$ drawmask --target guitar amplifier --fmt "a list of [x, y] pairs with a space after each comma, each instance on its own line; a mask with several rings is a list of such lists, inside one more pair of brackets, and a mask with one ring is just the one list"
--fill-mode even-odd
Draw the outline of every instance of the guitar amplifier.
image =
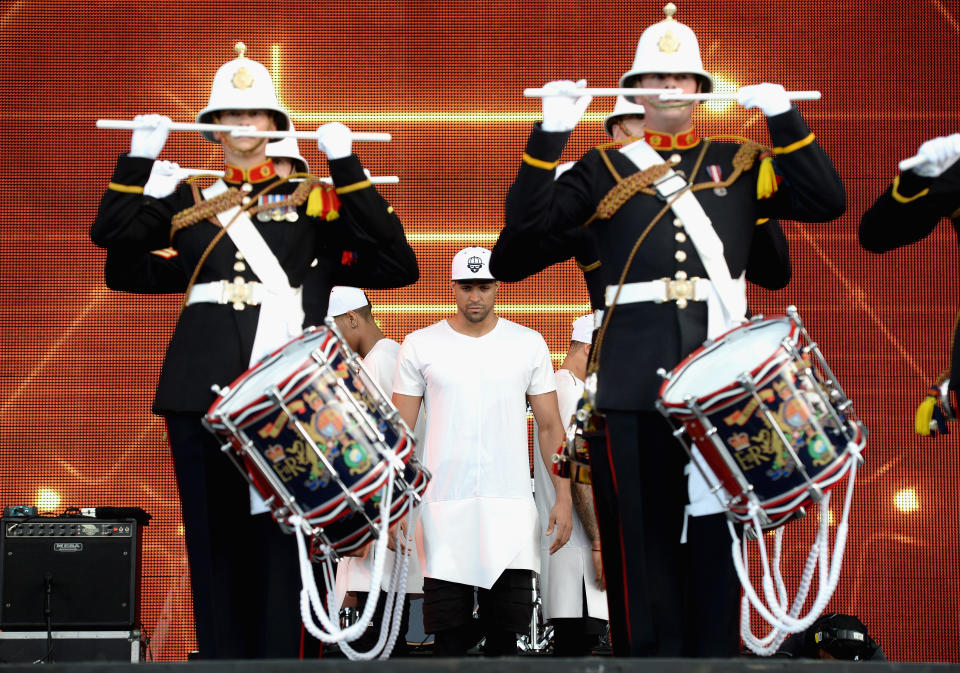
[[81, 516], [57, 517], [3, 517], [0, 522], [0, 630], [87, 629], [132, 629], [138, 620], [139, 562], [138, 525], [135, 519], [108, 520]]

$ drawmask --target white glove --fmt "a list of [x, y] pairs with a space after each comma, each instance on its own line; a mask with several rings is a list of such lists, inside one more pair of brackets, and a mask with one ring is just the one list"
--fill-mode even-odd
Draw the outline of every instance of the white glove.
[[938, 177], [953, 165], [960, 157], [960, 133], [939, 137], [929, 140], [922, 144], [917, 152], [917, 156], [921, 157], [924, 161], [912, 169], [915, 173], [924, 177], [934, 178]]
[[150, 176], [144, 188], [144, 195], [156, 198], [162, 198], [172, 194], [182, 177], [178, 163], [167, 161], [154, 161]]
[[768, 117], [784, 113], [790, 110], [792, 105], [783, 86], [769, 83], [761, 83], [761, 84], [745, 86], [738, 89], [737, 102], [746, 109], [758, 108]]
[[592, 99], [591, 95], [582, 95], [577, 98], [560, 92], [574, 88], [581, 88], [586, 86], [586, 80], [582, 79], [576, 82], [567, 80], [553, 81], [545, 84], [543, 88], [550, 91], [551, 95], [547, 95], [542, 98], [543, 114], [542, 127], [544, 131], [561, 132], [567, 132], [573, 130], [584, 114]]
[[141, 158], [156, 159], [163, 148], [169, 134], [171, 119], [162, 115], [139, 115], [134, 118], [134, 123], [144, 128], [136, 128], [132, 133], [129, 156]]
[[352, 134], [349, 128], [343, 124], [338, 122], [331, 122], [318, 127], [317, 131], [319, 135], [317, 143], [320, 150], [325, 153], [330, 160], [343, 158], [351, 155], [352, 151]]

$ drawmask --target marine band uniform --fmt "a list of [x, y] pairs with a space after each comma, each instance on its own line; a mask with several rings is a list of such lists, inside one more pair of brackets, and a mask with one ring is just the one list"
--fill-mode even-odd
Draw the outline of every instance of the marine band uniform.
[[[537, 237], [562, 239], [564, 232], [590, 228], [597, 242], [600, 264], [594, 282], [602, 285], [606, 326], [594, 343], [598, 373], [597, 406], [606, 415], [606, 445], [591, 452], [594, 492], [599, 515], [614, 654], [621, 656], [729, 656], [737, 654], [737, 585], [728, 552], [729, 538], [722, 515], [691, 521], [686, 548], [679, 545], [688, 497], [683, 470], [687, 459], [666, 421], [653, 409], [660, 383], [657, 368], [670, 369], [707, 339], [743, 319], [746, 309], [743, 280], [757, 223], [774, 217], [823, 222], [836, 218], [846, 209], [843, 186], [831, 162], [780, 86], [760, 85], [741, 89], [741, 105], [762, 107], [774, 147], [768, 149], [752, 141], [703, 138], [694, 127], [661, 128], [679, 117], [677, 106], [643, 98], [647, 113], [643, 142], [592, 149], [554, 183], [553, 174], [571, 132], [590, 99], [544, 98], [544, 122], [534, 126], [505, 204], [505, 226], [494, 249], [490, 268], [499, 279], [510, 281], [529, 277], [549, 255], [523, 257], [517, 248]], [[703, 69], [695, 34], [670, 16], [649, 28], [640, 37], [633, 69], [623, 76], [621, 87], [651, 78], [665, 89], [695, 77], [703, 91], [712, 89], [712, 77]]]
[[[198, 647], [202, 658], [296, 657], [300, 646], [296, 544], [266, 515], [252, 516], [248, 485], [219, 450], [219, 441], [201, 425], [201, 418], [216, 397], [210, 386], [230, 384], [254, 362], [300, 333], [304, 325], [322, 323], [331, 286], [398, 287], [412, 283], [419, 277], [416, 261], [394, 209], [374, 190], [351, 146], [350, 130], [338, 123], [321, 127], [320, 149], [326, 153], [334, 186], [327, 189], [311, 176], [296, 184], [279, 178], [260, 138], [231, 138], [228, 134], [203, 132], [205, 139], [224, 144], [225, 177], [206, 189], [182, 182], [169, 196], [152, 195], [148, 180], [168, 134], [169, 119], [154, 116], [140, 119], [142, 128], [134, 131], [130, 153], [120, 157], [91, 229], [92, 242], [104, 248], [137, 254], [172, 246], [189, 278], [185, 303], [166, 352], [153, 405], [154, 412], [165, 416], [180, 493], [191, 574]], [[250, 123], [262, 130], [290, 128], [289, 116], [279, 105], [267, 69], [245, 56], [238, 44], [238, 57], [219, 68], [212, 84], [208, 106], [198, 114], [197, 122]]]

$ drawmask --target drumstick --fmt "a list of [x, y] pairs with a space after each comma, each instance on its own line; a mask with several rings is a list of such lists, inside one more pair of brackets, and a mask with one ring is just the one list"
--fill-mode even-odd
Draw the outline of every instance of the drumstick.
[[[225, 171], [200, 169], [180, 168], [177, 172], [185, 177], [190, 177], [200, 175], [207, 175], [213, 177], [223, 177]], [[399, 176], [371, 176], [369, 179], [372, 184], [399, 184]], [[319, 180], [325, 184], [333, 184], [332, 178], [328, 177], [321, 177]]]
[[[320, 137], [317, 131], [249, 131], [245, 129], [239, 129], [235, 128], [229, 132], [234, 136], [272, 138], [318, 139]], [[351, 140], [356, 141], [381, 142], [389, 142], [392, 134], [384, 132], [351, 132]]]
[[[290, 137], [302, 139], [318, 139], [317, 131], [258, 131], [254, 126], [246, 126], [200, 123], [191, 123], [171, 122], [167, 125], [170, 131], [191, 131], [228, 132], [235, 136], [275, 138], [285, 138]], [[129, 120], [97, 119], [96, 128], [111, 130], [135, 130], [143, 128], [154, 128], [152, 124], [142, 124]], [[391, 137], [390, 133], [352, 132], [352, 141], [390, 142]]]
[[[399, 176], [372, 176], [368, 178], [372, 184], [399, 184]], [[319, 179], [325, 184], [333, 184], [332, 178], [328, 177], [323, 177]]]
[[[662, 100], [693, 101], [736, 101], [738, 98], [738, 92], [717, 92], [713, 93], [663, 93], [658, 96]], [[790, 100], [821, 100], [821, 91], [787, 91], [786, 94]]]
[[176, 172], [186, 177], [190, 177], [200, 175], [208, 175], [214, 177], [222, 177], [225, 175], [225, 171], [216, 170], [196, 169], [184, 168], [179, 168]]
[[584, 95], [590, 95], [596, 97], [635, 96], [654, 96], [666, 94], [679, 93], [680, 89], [648, 88], [601, 88], [579, 87], [572, 87], [556, 90], [542, 88], [530, 88], [524, 89], [523, 96], [530, 98], [539, 98], [562, 95], [570, 97], [578, 97]]
[[[204, 123], [191, 123], [171, 122], [167, 125], [170, 131], [195, 131], [250, 132], [255, 131], [255, 127]], [[138, 123], [132, 120], [97, 119], [96, 128], [110, 130], [132, 130], [154, 128], [155, 125]]]

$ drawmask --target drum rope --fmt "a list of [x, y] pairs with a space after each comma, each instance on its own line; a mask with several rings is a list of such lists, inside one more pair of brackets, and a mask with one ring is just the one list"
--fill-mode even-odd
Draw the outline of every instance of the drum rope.
[[[377, 642], [368, 652], [357, 652], [346, 642], [341, 642], [340, 647], [349, 658], [355, 660], [387, 659], [392, 651], [398, 637], [402, 618], [406, 588], [406, 583], [409, 560], [409, 554], [404, 551], [410, 549], [411, 540], [408, 535], [402, 539], [403, 550], [398, 549], [398, 553], [395, 557], [388, 590], [384, 602], [384, 617], [381, 621], [380, 635]], [[408, 510], [407, 518], [409, 523], [410, 514]], [[403, 560], [398, 559], [402, 554]]]
[[[773, 654], [788, 634], [805, 630], [815, 621], [831, 598], [838, 584], [848, 530], [848, 521], [859, 459], [860, 448], [851, 443], [848, 448], [851, 452], [848, 483], [841, 520], [838, 526], [831, 560], [829, 545], [829, 493], [821, 500], [818, 532], [805, 564], [797, 594], [789, 612], [784, 612], [786, 592], [779, 566], [783, 527], [778, 530], [774, 551], [776, 590], [770, 575], [770, 567], [756, 505], [751, 505], [753, 523], [758, 534], [758, 547], [761, 559], [762, 579], [766, 604], [761, 601], [749, 578], [748, 540], [744, 537], [742, 547], [732, 523], [727, 522], [733, 540], [732, 549], [733, 561], [744, 591], [741, 607], [741, 635], [749, 648], [761, 656]], [[750, 604], [774, 629], [761, 639], [753, 634], [750, 624]], [[797, 617], [806, 600], [813, 579], [814, 571], [819, 564], [818, 592], [813, 604], [805, 617]]]
[[[323, 608], [307, 551], [302, 528], [299, 517], [291, 517], [290, 522], [296, 533], [300, 564], [302, 586], [301, 595], [301, 614], [304, 625], [313, 636], [326, 643], [330, 643], [354, 640], [361, 635], [372, 618], [378, 601], [368, 600], [358, 622], [344, 629], [337, 626], [331, 616], [339, 612], [333, 604], [334, 599], [332, 595], [328, 595], [328, 611]], [[375, 543], [374, 566], [371, 574], [370, 595], [378, 595], [385, 562], [387, 536], [383, 530]], [[388, 522], [392, 502], [394, 479], [392, 469], [385, 485], [386, 492], [380, 503], [380, 523]], [[324, 546], [321, 550], [324, 554], [323, 566], [324, 578], [328, 587], [334, 586], [331, 554], [333, 550]], [[319, 618], [324, 631], [315, 624], [312, 617], [311, 606]]]

